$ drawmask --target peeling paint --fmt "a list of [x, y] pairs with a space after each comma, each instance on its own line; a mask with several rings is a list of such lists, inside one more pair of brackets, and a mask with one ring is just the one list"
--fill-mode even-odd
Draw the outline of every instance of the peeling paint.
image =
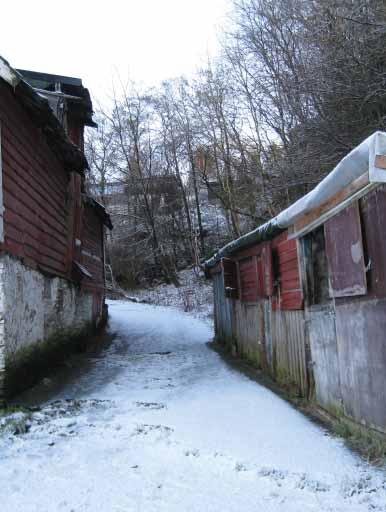
[[357, 243], [352, 244], [351, 249], [351, 256], [354, 263], [359, 264], [361, 263], [362, 259], [362, 245], [360, 241], [355, 242]]

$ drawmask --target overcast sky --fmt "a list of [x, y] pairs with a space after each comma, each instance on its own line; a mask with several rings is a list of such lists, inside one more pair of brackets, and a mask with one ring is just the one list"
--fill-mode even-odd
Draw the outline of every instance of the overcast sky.
[[95, 97], [103, 101], [110, 94], [112, 81], [119, 76], [124, 80], [131, 79], [153, 85], [164, 79], [181, 75], [189, 75], [205, 60], [208, 53], [215, 56], [218, 51], [217, 31], [224, 23], [230, 0], [65, 0], [61, 2], [45, 0], [21, 0], [1, 4], [0, 54], [14, 67], [65, 75], [80, 77]]

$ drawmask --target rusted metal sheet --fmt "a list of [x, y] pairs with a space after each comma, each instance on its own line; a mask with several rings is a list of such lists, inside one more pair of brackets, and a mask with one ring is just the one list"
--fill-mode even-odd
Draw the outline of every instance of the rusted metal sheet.
[[345, 413], [356, 421], [384, 432], [386, 432], [386, 343], [385, 339], [386, 327], [386, 300], [368, 300], [354, 301], [350, 303], [336, 305], [336, 323], [342, 395]]
[[325, 233], [326, 253], [328, 262], [330, 279], [330, 297], [342, 297], [366, 294], [367, 289], [361, 227], [358, 201], [350, 206], [326, 222], [325, 227]]
[[278, 381], [287, 384], [294, 385], [302, 396], [307, 396], [307, 371], [305, 341], [304, 311], [283, 311], [277, 310], [271, 312], [272, 346], [272, 352], [274, 363], [274, 374]]
[[309, 310], [308, 314], [309, 320], [308, 326], [311, 349], [312, 364], [315, 383], [316, 402], [320, 405], [334, 414], [342, 410], [342, 402], [340, 382], [340, 375], [335, 320], [335, 314], [332, 303], [324, 306], [315, 307]]

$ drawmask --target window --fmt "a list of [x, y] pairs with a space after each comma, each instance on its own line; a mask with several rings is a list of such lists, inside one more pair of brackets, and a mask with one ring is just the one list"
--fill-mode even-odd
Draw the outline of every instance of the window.
[[326, 255], [324, 230], [323, 225], [310, 233], [302, 239], [305, 260], [307, 285], [307, 296], [309, 305], [317, 305], [327, 303], [330, 299], [329, 290], [328, 267]]
[[221, 261], [223, 272], [224, 282], [225, 296], [229, 298], [237, 298], [238, 296], [237, 270], [236, 262], [227, 258], [223, 258]]

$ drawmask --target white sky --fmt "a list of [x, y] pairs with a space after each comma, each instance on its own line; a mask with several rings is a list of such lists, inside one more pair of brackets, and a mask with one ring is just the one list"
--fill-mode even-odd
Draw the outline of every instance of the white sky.
[[189, 75], [206, 60], [208, 54], [214, 55], [218, 52], [217, 31], [225, 22], [226, 13], [229, 9], [229, 0], [65, 0], [61, 2], [45, 0], [21, 0], [10, 2], [4, 2], [1, 6], [0, 55], [7, 59], [12, 67], [65, 75], [80, 77], [95, 98], [104, 102], [110, 94], [113, 80], [116, 84], [118, 76], [124, 81], [130, 79], [152, 85], [164, 79], [184, 74]]

